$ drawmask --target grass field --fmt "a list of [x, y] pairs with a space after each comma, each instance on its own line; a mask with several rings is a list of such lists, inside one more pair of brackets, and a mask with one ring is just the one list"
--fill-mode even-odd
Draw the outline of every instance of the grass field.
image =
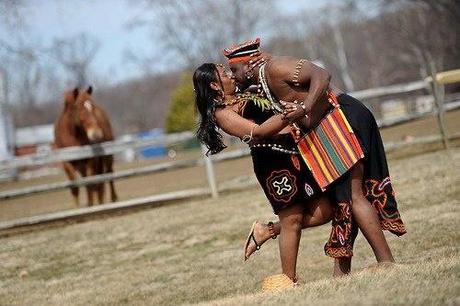
[[397, 304], [404, 305], [460, 305], [460, 262], [458, 221], [460, 216], [460, 148], [454, 148], [450, 152], [438, 151], [407, 158], [390, 160], [390, 167], [403, 219], [408, 227], [408, 234], [400, 238], [387, 236], [398, 264], [395, 268], [366, 268], [374, 263], [372, 252], [361, 234], [356, 243], [352, 275], [341, 279], [331, 279], [332, 260], [324, 255], [322, 250], [330, 229], [329, 225], [303, 231], [298, 268], [301, 284], [298, 288], [281, 294], [260, 294], [260, 281], [266, 276], [280, 272], [277, 242], [271, 240], [264, 245], [260, 253], [243, 264], [242, 246], [250, 225], [254, 219], [275, 220], [260, 189], [254, 188], [223, 195], [218, 200], [208, 199], [195, 200], [119, 216], [47, 229], [0, 239], [0, 305], [170, 305], [184, 304], [223, 305], [293, 305]]

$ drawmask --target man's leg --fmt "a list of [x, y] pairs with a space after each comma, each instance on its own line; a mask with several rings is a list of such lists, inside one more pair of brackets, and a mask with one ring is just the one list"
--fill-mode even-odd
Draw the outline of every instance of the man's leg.
[[378, 262], [394, 262], [394, 259], [382, 230], [380, 224], [376, 210], [369, 201], [368, 201], [363, 192], [363, 164], [361, 162], [352, 168], [351, 173], [352, 183], [351, 181], [352, 197], [352, 210], [353, 216], [359, 228], [372, 248]]
[[351, 262], [352, 258], [350, 257], [343, 257], [339, 258], [335, 258], [334, 261], [333, 275], [334, 277], [338, 277], [346, 275], [350, 273], [351, 269]]

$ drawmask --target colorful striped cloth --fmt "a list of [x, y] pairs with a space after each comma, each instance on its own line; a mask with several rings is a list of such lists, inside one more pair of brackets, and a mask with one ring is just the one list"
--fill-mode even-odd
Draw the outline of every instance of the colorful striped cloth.
[[329, 102], [334, 106], [333, 110], [324, 117], [316, 128], [309, 132], [300, 139], [297, 144], [300, 153], [321, 189], [324, 191], [326, 187], [337, 179], [346, 172], [359, 160], [364, 157], [364, 154], [358, 140], [355, 135], [345, 116], [340, 108], [335, 95], [329, 93]]

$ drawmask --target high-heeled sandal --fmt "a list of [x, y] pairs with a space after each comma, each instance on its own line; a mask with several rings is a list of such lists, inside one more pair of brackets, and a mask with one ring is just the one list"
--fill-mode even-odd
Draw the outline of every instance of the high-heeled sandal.
[[267, 225], [269, 229], [270, 234], [272, 239], [276, 239], [277, 237], [277, 236], [274, 231], [274, 223], [271, 221], [270, 220], [267, 224]]
[[[251, 255], [255, 252], [259, 250], [260, 250], [261, 246], [266, 242], [266, 240], [261, 243], [260, 243], [255, 239], [254, 232], [255, 226], [258, 222], [259, 221], [255, 221], [252, 225], [252, 226], [246, 240], [244, 250], [244, 261], [248, 260]], [[277, 237], [274, 232], [274, 223], [270, 221], [270, 222], [267, 223], [268, 228], [272, 239], [276, 239]], [[253, 241], [256, 246], [256, 247], [255, 251], [246, 256], [246, 253], [247, 249], [251, 240]]]

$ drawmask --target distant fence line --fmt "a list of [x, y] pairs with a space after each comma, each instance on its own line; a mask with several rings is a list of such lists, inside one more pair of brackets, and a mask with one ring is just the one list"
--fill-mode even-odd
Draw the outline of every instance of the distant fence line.
[[164, 135], [153, 139], [117, 140], [98, 144], [70, 147], [53, 150], [45, 154], [31, 154], [13, 158], [8, 160], [0, 161], [0, 171], [9, 170], [23, 167], [34, 166], [38, 166], [65, 161], [75, 160], [88, 158], [106, 155], [110, 155], [123, 152], [129, 149], [137, 149], [154, 145], [170, 145], [179, 143], [194, 138], [194, 134], [191, 132], [185, 132], [181, 133]]
[[[194, 137], [192, 132], [186, 132], [182, 133], [166, 135], [153, 139], [121, 140], [117, 140], [110, 142], [106, 142], [99, 144], [75, 147], [71, 147], [53, 150], [45, 154], [32, 154], [13, 158], [8, 160], [0, 161], [0, 171], [10, 170], [32, 166], [41, 166], [47, 164], [93, 157], [120, 153], [128, 149], [136, 149], [158, 144], [169, 145], [192, 139]], [[363, 90], [349, 93], [358, 98], [366, 98], [377, 97], [385, 95], [409, 92], [429, 87], [429, 83], [422, 81], [417, 81], [404, 84], [393, 85], [384, 87]], [[397, 119], [394, 124], [398, 123]]]
[[[72, 181], [58, 182], [11, 190], [0, 192], [0, 200], [5, 199], [9, 199], [40, 193], [56, 191], [72, 187], [78, 187], [114, 180], [146, 175], [156, 173], [181, 169], [198, 166], [203, 166], [205, 163], [201, 157], [197, 159], [190, 159], [178, 161], [172, 161], [140, 168], [116, 171], [115, 173], [111, 173], [91, 176]], [[250, 155], [249, 147], [243, 149], [220, 153], [221, 154], [211, 157], [212, 162], [216, 162], [235, 159]]]
[[[377, 125], [378, 123], [379, 128], [388, 127], [389, 127], [418, 119], [432, 115], [438, 115], [439, 111], [438, 109], [433, 109], [435, 110], [424, 112], [418, 113], [408, 114], [402, 117], [392, 118], [388, 118], [384, 120], [383, 119], [377, 120]], [[460, 108], [460, 101], [453, 101], [443, 106], [443, 110], [441, 111], [448, 111]]]
[[[190, 159], [178, 161], [167, 162], [150, 166], [125, 170], [121, 170], [114, 173], [96, 175], [72, 181], [68, 181], [46, 184], [0, 192], [0, 200], [11, 199], [41, 193], [57, 191], [71, 187], [80, 187], [92, 184], [104, 182], [111, 180], [123, 179], [157, 173], [176, 170], [198, 166], [203, 166], [206, 162], [201, 158], [196, 159]], [[407, 141], [403, 141], [385, 144], [385, 151], [390, 152], [407, 146], [414, 145], [434, 143], [442, 140], [441, 135], [429, 135], [431, 136], [420, 137]], [[249, 156], [250, 152], [249, 148], [244, 148], [221, 153], [210, 158], [214, 162], [227, 161]], [[452, 140], [460, 138], [460, 133], [456, 133], [448, 137]], [[217, 187], [210, 188], [212, 194], [212, 189]]]
[[410, 92], [422, 89], [429, 89], [429, 83], [425, 81], [416, 81], [411, 83], [392, 85], [383, 87], [366, 89], [366, 90], [352, 92], [349, 94], [358, 99], [374, 98], [387, 95]]

